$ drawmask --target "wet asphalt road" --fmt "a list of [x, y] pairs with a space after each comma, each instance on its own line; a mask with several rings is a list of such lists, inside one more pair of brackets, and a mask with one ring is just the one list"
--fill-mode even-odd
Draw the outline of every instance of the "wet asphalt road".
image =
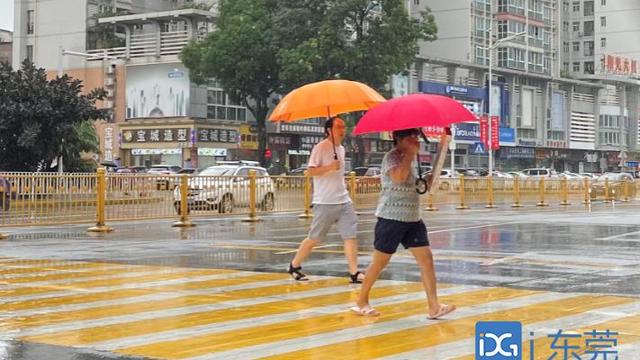
[[[600, 206], [589, 211], [579, 205], [568, 209], [548, 208], [455, 211], [449, 210], [424, 214], [436, 262], [439, 282], [565, 292], [578, 292], [633, 296], [640, 296], [640, 207], [630, 205], [611, 207]], [[309, 226], [309, 220], [300, 220], [294, 213], [265, 216], [259, 223], [244, 223], [241, 216], [227, 218], [195, 219], [196, 227], [184, 229], [170, 227], [171, 222], [123, 222], [110, 224], [116, 231], [106, 234], [88, 234], [85, 225], [38, 228], [0, 228], [0, 232], [11, 235], [9, 239], [0, 241], [0, 257], [27, 259], [58, 259], [203, 268], [223, 268], [282, 273]], [[0, 359], [135, 359], [121, 355], [16, 341], [9, 336], [1, 336], [0, 341]], [[338, 235], [333, 233], [325, 244], [312, 255], [304, 265], [304, 270], [311, 275], [346, 276], [346, 265]], [[383, 274], [383, 279], [418, 281], [418, 270], [408, 252], [400, 251]], [[374, 217], [369, 210], [359, 215], [360, 264], [364, 268], [369, 261], [373, 238]]]

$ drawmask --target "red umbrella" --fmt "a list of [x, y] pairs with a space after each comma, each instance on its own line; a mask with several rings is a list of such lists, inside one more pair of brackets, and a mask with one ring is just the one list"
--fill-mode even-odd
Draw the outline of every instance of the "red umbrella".
[[353, 133], [358, 134], [398, 130], [431, 126], [447, 127], [453, 123], [468, 121], [477, 121], [477, 117], [456, 100], [445, 96], [429, 94], [411, 94], [389, 100], [368, 111], [359, 121]]

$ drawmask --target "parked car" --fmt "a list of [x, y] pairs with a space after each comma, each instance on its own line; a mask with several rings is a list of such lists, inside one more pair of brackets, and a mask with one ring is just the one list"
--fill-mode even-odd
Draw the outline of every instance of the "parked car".
[[633, 183], [633, 176], [627, 173], [605, 173], [592, 182], [590, 191], [591, 199], [601, 198], [605, 199], [606, 191], [605, 186], [608, 180], [608, 193], [609, 199], [622, 200], [625, 196], [625, 182], [629, 183], [627, 186], [628, 196], [633, 199], [636, 195], [636, 188]]
[[522, 173], [527, 176], [541, 178], [539, 177], [552, 178], [558, 177], [558, 175], [556, 171], [552, 169], [544, 168], [530, 168], [528, 169], [522, 170]]
[[[265, 168], [246, 164], [242, 162], [231, 164], [227, 162], [223, 165], [217, 165], [206, 168], [197, 175], [189, 180], [188, 201], [188, 210], [217, 210], [221, 213], [231, 213], [236, 206], [249, 206], [250, 192], [249, 170], [255, 170], [257, 174], [257, 199], [259, 208], [270, 212], [275, 206], [275, 194], [273, 182]], [[180, 188], [175, 188], [174, 193], [174, 207], [179, 213], [181, 198]]]
[[156, 190], [169, 190], [174, 188], [178, 185], [178, 181], [172, 176], [175, 175], [181, 170], [181, 166], [167, 165], [153, 165], [148, 169], [147, 174], [152, 175], [160, 176], [167, 175], [156, 180]]

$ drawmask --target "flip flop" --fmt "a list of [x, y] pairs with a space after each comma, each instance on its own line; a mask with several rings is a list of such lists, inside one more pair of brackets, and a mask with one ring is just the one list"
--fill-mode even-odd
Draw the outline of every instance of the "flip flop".
[[436, 320], [456, 310], [456, 306], [454, 305], [441, 304], [439, 310], [433, 315], [429, 315], [426, 317], [430, 320]]
[[361, 308], [357, 306], [354, 306], [350, 308], [350, 310], [358, 315], [363, 316], [378, 316], [381, 314], [376, 309], [371, 307], [368, 305]]

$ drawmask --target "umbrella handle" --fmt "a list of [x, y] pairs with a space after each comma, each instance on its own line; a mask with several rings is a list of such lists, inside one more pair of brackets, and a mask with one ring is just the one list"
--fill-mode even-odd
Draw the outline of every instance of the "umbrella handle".
[[334, 160], [338, 160], [337, 152], [336, 151], [335, 144], [334, 140], [333, 131], [331, 131], [331, 137], [332, 147], [334, 155]]

